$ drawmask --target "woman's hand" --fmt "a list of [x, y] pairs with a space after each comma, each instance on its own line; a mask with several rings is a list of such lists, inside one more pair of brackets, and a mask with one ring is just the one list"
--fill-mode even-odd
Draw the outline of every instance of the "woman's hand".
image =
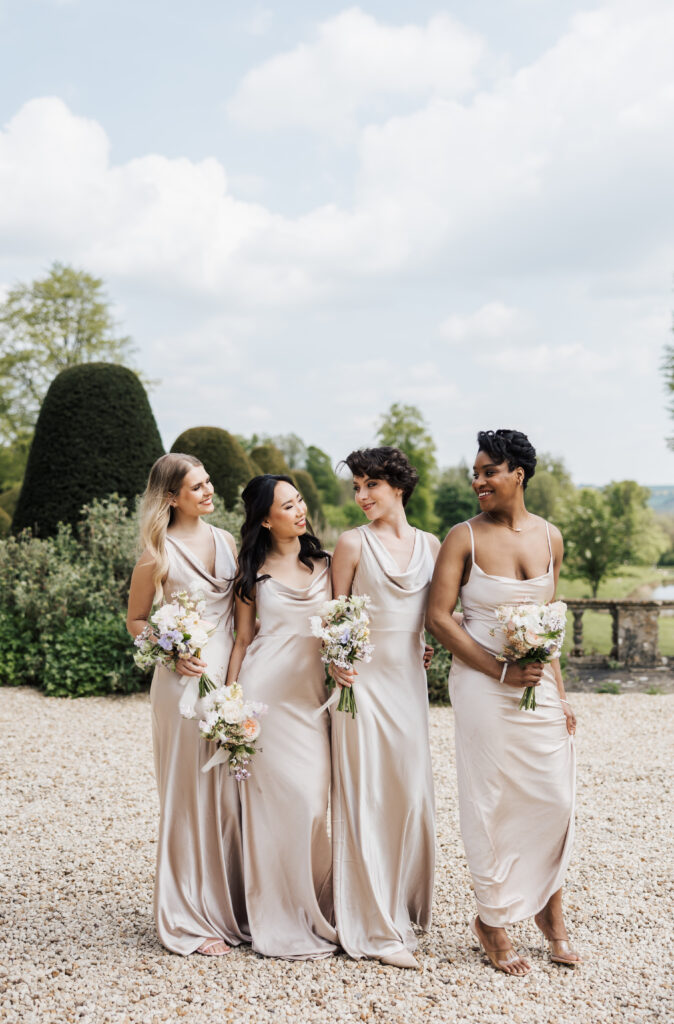
[[434, 653], [434, 649], [431, 645], [425, 644], [424, 646], [423, 663], [424, 669], [428, 669], [431, 663]]
[[540, 680], [543, 673], [543, 663], [539, 662], [533, 662], [522, 665], [517, 663], [511, 663], [508, 667], [503, 682], [506, 685], [521, 688], [540, 685]]
[[563, 700], [562, 707], [566, 720], [566, 725], [568, 733], [572, 736], [575, 735], [577, 723], [576, 722], [576, 717], [569, 703]]
[[207, 663], [201, 659], [194, 656], [184, 658], [180, 658], [176, 664], [176, 673], [189, 677], [200, 677], [205, 671], [207, 667]]
[[358, 674], [354, 668], [346, 669], [338, 667], [334, 662], [330, 662], [328, 666], [328, 672], [338, 686], [343, 687], [350, 687], [354, 681], [354, 677]]

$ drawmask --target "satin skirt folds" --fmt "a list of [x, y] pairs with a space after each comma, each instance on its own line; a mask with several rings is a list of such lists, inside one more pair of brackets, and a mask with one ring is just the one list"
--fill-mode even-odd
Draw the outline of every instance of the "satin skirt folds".
[[541, 685], [536, 689], [536, 711], [518, 709], [522, 690], [510, 688], [467, 666], [455, 656], [449, 678], [449, 690], [454, 713], [460, 824], [480, 917], [488, 926], [501, 927], [524, 919], [540, 911], [563, 882], [574, 842], [575, 750], [573, 738], [567, 732], [565, 718], [551, 667], [546, 665]]
[[249, 940], [245, 910], [239, 797], [236, 780], [221, 766], [202, 774], [201, 769], [216, 750], [214, 745], [200, 738], [197, 721], [180, 717], [178, 705], [184, 690], [176, 674], [159, 666], [155, 671], [151, 689], [151, 699], [155, 771], [159, 794], [160, 815], [154, 900], [155, 919], [159, 940], [172, 952], [187, 955], [195, 951], [205, 938], [218, 937], [233, 945]]
[[318, 643], [314, 637], [259, 635], [249, 649], [238, 677], [247, 699], [264, 701], [270, 707], [263, 719], [259, 748], [250, 765], [251, 777], [240, 784], [243, 819], [244, 860], [247, 909], [253, 947], [260, 954], [288, 959], [315, 959], [330, 955], [337, 949], [333, 915], [331, 847], [327, 826], [330, 773], [329, 714], [318, 710], [327, 697]]
[[343, 712], [332, 710], [333, 787], [332, 804], [335, 915], [340, 943], [351, 958], [376, 957], [416, 948], [417, 940], [412, 923], [424, 930], [430, 928], [435, 859], [435, 829], [433, 783], [429, 746], [428, 703], [425, 673], [422, 666], [423, 646], [418, 633], [373, 630], [371, 636], [376, 650], [371, 664], [358, 664], [354, 688], [358, 710], [355, 720]]

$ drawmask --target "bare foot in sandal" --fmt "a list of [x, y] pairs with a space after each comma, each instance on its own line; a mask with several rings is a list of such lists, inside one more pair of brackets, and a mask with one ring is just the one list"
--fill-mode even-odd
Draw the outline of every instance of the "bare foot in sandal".
[[197, 948], [196, 952], [208, 956], [221, 956], [231, 952], [231, 947], [226, 944], [223, 940], [216, 938], [211, 938], [206, 940]]

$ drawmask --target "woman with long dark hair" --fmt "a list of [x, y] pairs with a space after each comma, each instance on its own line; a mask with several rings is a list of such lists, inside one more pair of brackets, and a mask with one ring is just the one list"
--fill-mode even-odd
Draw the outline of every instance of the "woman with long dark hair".
[[430, 751], [423, 626], [427, 597], [439, 544], [435, 537], [409, 525], [404, 510], [419, 477], [403, 452], [394, 447], [383, 447], [352, 452], [345, 461], [353, 475], [354, 497], [370, 522], [340, 536], [333, 559], [333, 593], [369, 595], [372, 660], [350, 673], [332, 666], [332, 673], [338, 685], [353, 685], [358, 710], [354, 718], [336, 710], [332, 712], [333, 786], [332, 815], [333, 827], [335, 914], [340, 944], [352, 958], [376, 958], [391, 966], [417, 968], [415, 926], [427, 931], [430, 926], [435, 854], [434, 798]]
[[146, 627], [153, 603], [169, 601], [174, 593], [197, 586], [207, 606], [203, 617], [215, 627], [201, 658], [191, 657], [180, 662], [175, 672], [159, 664], [155, 669], [150, 694], [155, 771], [159, 797], [160, 817], [154, 897], [155, 921], [160, 942], [170, 951], [186, 955], [196, 951], [211, 956], [228, 954], [230, 946], [249, 939], [245, 920], [239, 798], [236, 782], [224, 769], [201, 772], [216, 748], [200, 737], [196, 715], [191, 719], [181, 716], [180, 707], [194, 706], [198, 697], [198, 679], [206, 669], [214, 680], [225, 674], [233, 644], [233, 579], [236, 568], [236, 548], [231, 534], [207, 524], [202, 518], [213, 511], [213, 486], [203, 463], [189, 454], [168, 453], [153, 464], [141, 507], [141, 538], [144, 550], [132, 574], [127, 625], [134, 637]]
[[[289, 476], [264, 474], [251, 480], [242, 493], [245, 510], [238, 570], [234, 586], [236, 597], [236, 639], [228, 670], [228, 682], [239, 680], [247, 699], [263, 701], [270, 706], [262, 726], [261, 747], [251, 763], [251, 777], [241, 784], [242, 823], [246, 901], [253, 948], [263, 955], [292, 959], [310, 959], [328, 956], [336, 950], [331, 881], [331, 850], [326, 821], [330, 782], [329, 713], [320, 710], [326, 694], [319, 642], [311, 633], [309, 620], [331, 596], [329, 558], [307, 526], [307, 507]], [[259, 618], [259, 632], [255, 635], [256, 614]]]
[[[525, 509], [524, 492], [536, 466], [536, 452], [524, 433], [505, 429], [480, 432], [472, 482], [482, 511], [470, 521], [454, 526], [443, 543], [432, 583], [427, 619], [428, 630], [454, 655], [448, 684], [454, 713], [461, 830], [479, 911], [470, 928], [496, 970], [521, 977], [530, 971], [529, 961], [515, 952], [505, 928], [532, 915], [549, 944], [551, 961], [572, 966], [581, 960], [570, 945], [562, 911], [562, 885], [571, 854], [574, 830], [575, 758], [573, 738], [577, 723], [566, 695], [558, 661], [525, 665], [497, 660], [504, 642], [495, 610], [502, 604], [541, 604], [553, 600], [563, 557], [563, 541], [558, 529]], [[520, 710], [519, 703], [524, 687], [536, 686], [536, 710]], [[461, 627], [451, 614], [460, 598], [464, 616]]]

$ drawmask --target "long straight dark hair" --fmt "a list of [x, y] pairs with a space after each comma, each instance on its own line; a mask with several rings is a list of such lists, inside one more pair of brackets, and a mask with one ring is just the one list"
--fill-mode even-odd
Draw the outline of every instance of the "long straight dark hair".
[[[238, 557], [238, 569], [234, 584], [234, 592], [244, 602], [251, 602], [256, 583], [269, 578], [269, 574], [258, 576], [259, 569], [264, 562], [271, 545], [270, 531], [261, 525], [273, 503], [276, 484], [281, 481], [286, 482], [296, 487], [294, 481], [286, 475], [263, 474], [250, 480], [241, 494], [245, 510], [245, 519], [241, 529], [241, 545]], [[307, 532], [299, 537], [300, 547], [299, 560], [313, 572], [315, 560], [326, 559], [330, 563], [330, 555], [322, 549], [320, 542], [311, 530], [307, 520]]]

